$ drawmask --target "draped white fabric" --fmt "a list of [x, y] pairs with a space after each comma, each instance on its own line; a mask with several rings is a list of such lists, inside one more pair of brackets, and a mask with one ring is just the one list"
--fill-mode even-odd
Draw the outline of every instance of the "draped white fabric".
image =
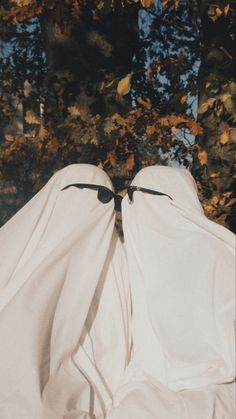
[[112, 189], [111, 181], [101, 169], [90, 165], [71, 165], [56, 173], [42, 190], [0, 230], [0, 419], [228, 419], [235, 419], [234, 397], [235, 359], [234, 343], [235, 291], [235, 236], [224, 228], [210, 221], [204, 216], [191, 175], [186, 170], [155, 166], [144, 169], [134, 178], [133, 185], [151, 189], [170, 195], [173, 199], [135, 191], [132, 202], [125, 196], [122, 207], [125, 242], [121, 243], [114, 227], [115, 219], [114, 200], [104, 204], [98, 200], [96, 191], [71, 187], [62, 191], [62, 187], [75, 183], [99, 184]]

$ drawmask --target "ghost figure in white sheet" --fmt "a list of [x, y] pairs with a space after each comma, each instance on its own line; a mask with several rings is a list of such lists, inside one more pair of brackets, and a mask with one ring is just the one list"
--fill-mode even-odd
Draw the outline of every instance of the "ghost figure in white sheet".
[[204, 214], [198, 198], [196, 185], [190, 173], [184, 169], [153, 166], [142, 170], [136, 175], [122, 204], [123, 224], [132, 302], [132, 347], [131, 360], [119, 389], [116, 394], [115, 407], [110, 413], [109, 419], [152, 419], [234, 419], [235, 413], [234, 391], [235, 369], [235, 337], [234, 333], [235, 311], [235, 237], [233, 233], [207, 219]]

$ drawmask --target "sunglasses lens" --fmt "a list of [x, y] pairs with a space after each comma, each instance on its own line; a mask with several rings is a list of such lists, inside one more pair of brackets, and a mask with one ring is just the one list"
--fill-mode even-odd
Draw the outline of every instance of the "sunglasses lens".
[[105, 204], [106, 203], [110, 202], [113, 197], [113, 195], [111, 191], [101, 188], [98, 191], [97, 198], [98, 196], [99, 201]]

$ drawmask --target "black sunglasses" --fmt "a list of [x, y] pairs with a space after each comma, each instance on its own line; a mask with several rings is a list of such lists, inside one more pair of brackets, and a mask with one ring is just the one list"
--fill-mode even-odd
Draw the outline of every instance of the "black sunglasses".
[[[74, 184], [70, 184], [61, 189], [62, 191], [67, 189], [70, 187], [76, 187], [80, 189], [84, 189], [85, 188], [98, 191], [97, 196], [98, 200], [104, 204], [108, 203], [109, 202], [113, 199], [114, 199], [115, 205], [114, 207], [115, 211], [121, 211], [121, 206], [122, 196], [116, 194], [108, 188], [104, 186], [92, 184], [82, 183], [76, 183]], [[131, 203], [133, 200], [133, 195], [135, 191], [139, 191], [150, 194], [155, 195], [162, 196], [166, 196], [172, 200], [173, 200], [170, 196], [164, 193], [157, 191], [145, 188], [134, 186], [130, 186], [127, 188], [127, 192]]]
[[129, 186], [127, 192], [131, 203], [133, 200], [133, 195], [135, 191], [139, 191], [150, 194], [155, 195], [162, 196], [166, 196], [172, 200], [173, 200], [172, 197], [167, 194], [157, 191], [145, 188], [134, 186]]
[[109, 202], [113, 199], [114, 199], [115, 205], [115, 210], [117, 211], [121, 211], [121, 202], [122, 198], [121, 196], [116, 194], [108, 188], [104, 186], [92, 184], [78, 183], [74, 184], [71, 184], [66, 186], [61, 190], [69, 189], [67, 188], [75, 186], [74, 187], [81, 189], [87, 188], [88, 189], [95, 190], [98, 192], [97, 195], [98, 200], [104, 204], [108, 203]]

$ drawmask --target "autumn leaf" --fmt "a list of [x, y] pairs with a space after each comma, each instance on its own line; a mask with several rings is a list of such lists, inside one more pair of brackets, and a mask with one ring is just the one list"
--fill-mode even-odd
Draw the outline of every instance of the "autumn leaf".
[[25, 138], [23, 134], [20, 134], [16, 136], [15, 139], [16, 143], [23, 144], [25, 143]]
[[39, 131], [38, 135], [40, 139], [40, 140], [44, 140], [48, 134], [48, 132], [44, 126], [41, 126]]
[[205, 213], [207, 217], [211, 217], [213, 212], [215, 211], [215, 207], [213, 205], [209, 204], [203, 204], [203, 208]]
[[174, 7], [176, 11], [178, 10], [180, 2], [180, 0], [174, 0]]
[[150, 7], [150, 6], [154, 5], [155, 1], [153, 0], [140, 0], [143, 7], [146, 8]]
[[150, 99], [148, 97], [146, 100], [141, 98], [142, 97], [137, 97], [136, 102], [137, 100], [137, 103], [143, 106], [148, 110], [150, 110], [152, 108], [152, 104]]
[[208, 156], [206, 151], [204, 150], [202, 150], [198, 152], [198, 157], [199, 161], [202, 166], [206, 164], [207, 164], [207, 162]]
[[27, 111], [26, 114], [25, 119], [28, 124], [41, 124], [41, 122], [40, 117], [33, 112], [31, 111]]
[[79, 108], [78, 108], [74, 105], [70, 106], [67, 109], [68, 112], [71, 116], [76, 117], [81, 116], [81, 112]]
[[215, 103], [216, 99], [217, 98], [209, 98], [208, 100], [202, 103], [198, 109], [198, 114], [202, 114], [206, 112], [208, 109], [210, 107]]
[[214, 179], [220, 176], [220, 172], [214, 172], [210, 174], [210, 178]]
[[226, 17], [228, 13], [230, 8], [230, 4], [228, 4], [224, 7], [223, 12], [224, 10], [224, 14]]
[[208, 15], [210, 19], [214, 22], [223, 14], [223, 11], [218, 7], [213, 6], [215, 5], [210, 5], [208, 9]]
[[47, 145], [47, 148], [51, 151], [55, 153], [56, 151], [57, 153], [57, 151], [60, 146], [60, 145], [56, 138], [52, 138], [52, 140], [51, 138]]
[[17, 4], [18, 7], [24, 7], [29, 5], [33, 5], [35, 4], [34, 0], [12, 0], [13, 3]]
[[126, 170], [128, 171], [132, 171], [134, 169], [135, 163], [135, 159], [134, 154], [131, 154], [126, 161], [125, 166]]
[[223, 12], [218, 6], [215, 10], [215, 14], [217, 18], [221, 16], [223, 13]]
[[180, 102], [182, 104], [186, 103], [188, 96], [189, 95], [185, 95], [181, 97]]
[[146, 130], [147, 135], [151, 135], [155, 133], [156, 131], [155, 126], [153, 125], [147, 125]]
[[112, 86], [114, 84], [115, 80], [113, 80], [109, 82], [104, 85], [104, 88], [108, 88]]
[[117, 88], [117, 92], [121, 95], [123, 96], [127, 95], [130, 91], [131, 85], [131, 74], [129, 74], [127, 75], [119, 81]]
[[212, 201], [210, 201], [213, 206], [214, 204], [214, 206], [218, 204], [220, 200], [220, 196], [214, 195], [211, 200]]
[[223, 132], [220, 136], [220, 142], [223, 146], [224, 145], [229, 141], [229, 134], [227, 132]]
[[110, 164], [113, 168], [115, 167], [117, 163], [117, 159], [116, 156], [113, 151], [107, 153], [107, 158]]

